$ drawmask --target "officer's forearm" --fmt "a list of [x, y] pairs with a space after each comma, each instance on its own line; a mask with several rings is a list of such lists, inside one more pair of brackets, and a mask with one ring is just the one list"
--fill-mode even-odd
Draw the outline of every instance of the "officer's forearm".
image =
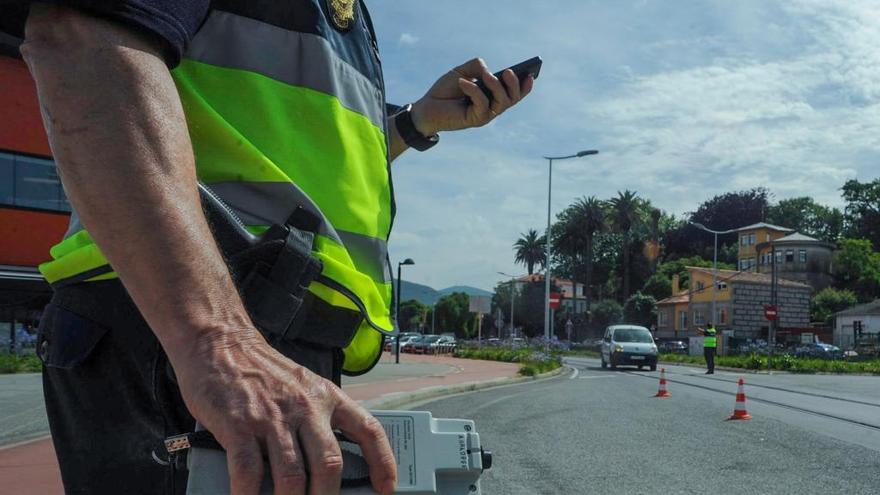
[[391, 161], [393, 161], [409, 148], [407, 144], [406, 144], [398, 131], [393, 117], [388, 117], [387, 121], [387, 127], [389, 135], [390, 146], [389, 151]]
[[83, 223], [116, 272], [173, 361], [177, 352], [190, 353], [197, 338], [230, 328], [252, 328], [203, 215], [197, 193], [194, 160], [183, 111], [172, 79], [154, 42], [125, 27], [59, 7], [35, 6], [29, 19], [22, 52], [36, 82], [47, 133], [65, 189]]

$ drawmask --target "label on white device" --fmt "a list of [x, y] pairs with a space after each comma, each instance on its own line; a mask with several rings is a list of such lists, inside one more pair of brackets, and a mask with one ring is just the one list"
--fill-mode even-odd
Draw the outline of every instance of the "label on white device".
[[416, 461], [415, 456], [415, 435], [413, 418], [408, 416], [382, 416], [382, 423], [397, 462], [399, 487], [417, 485]]

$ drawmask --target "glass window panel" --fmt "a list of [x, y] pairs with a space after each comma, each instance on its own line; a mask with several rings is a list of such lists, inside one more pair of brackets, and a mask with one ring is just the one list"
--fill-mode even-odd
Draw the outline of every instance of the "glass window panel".
[[12, 155], [5, 153], [0, 153], [0, 204], [10, 205], [14, 205], [14, 158]]

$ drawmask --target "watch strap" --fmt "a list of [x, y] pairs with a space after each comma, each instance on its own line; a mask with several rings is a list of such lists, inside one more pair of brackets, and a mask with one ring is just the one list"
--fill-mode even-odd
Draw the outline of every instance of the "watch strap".
[[424, 151], [436, 145], [440, 137], [436, 134], [429, 136], [425, 136], [417, 130], [412, 119], [412, 104], [406, 104], [395, 116], [395, 123], [397, 130], [401, 137], [408, 146], [419, 151]]

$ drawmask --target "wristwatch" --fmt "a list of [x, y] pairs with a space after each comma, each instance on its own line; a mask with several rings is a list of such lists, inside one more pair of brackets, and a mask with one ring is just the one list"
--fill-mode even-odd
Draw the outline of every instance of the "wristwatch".
[[436, 133], [430, 136], [425, 136], [416, 129], [412, 119], [412, 104], [406, 104], [395, 116], [395, 124], [400, 135], [406, 144], [410, 147], [419, 151], [425, 151], [436, 145], [439, 141], [439, 137]]

